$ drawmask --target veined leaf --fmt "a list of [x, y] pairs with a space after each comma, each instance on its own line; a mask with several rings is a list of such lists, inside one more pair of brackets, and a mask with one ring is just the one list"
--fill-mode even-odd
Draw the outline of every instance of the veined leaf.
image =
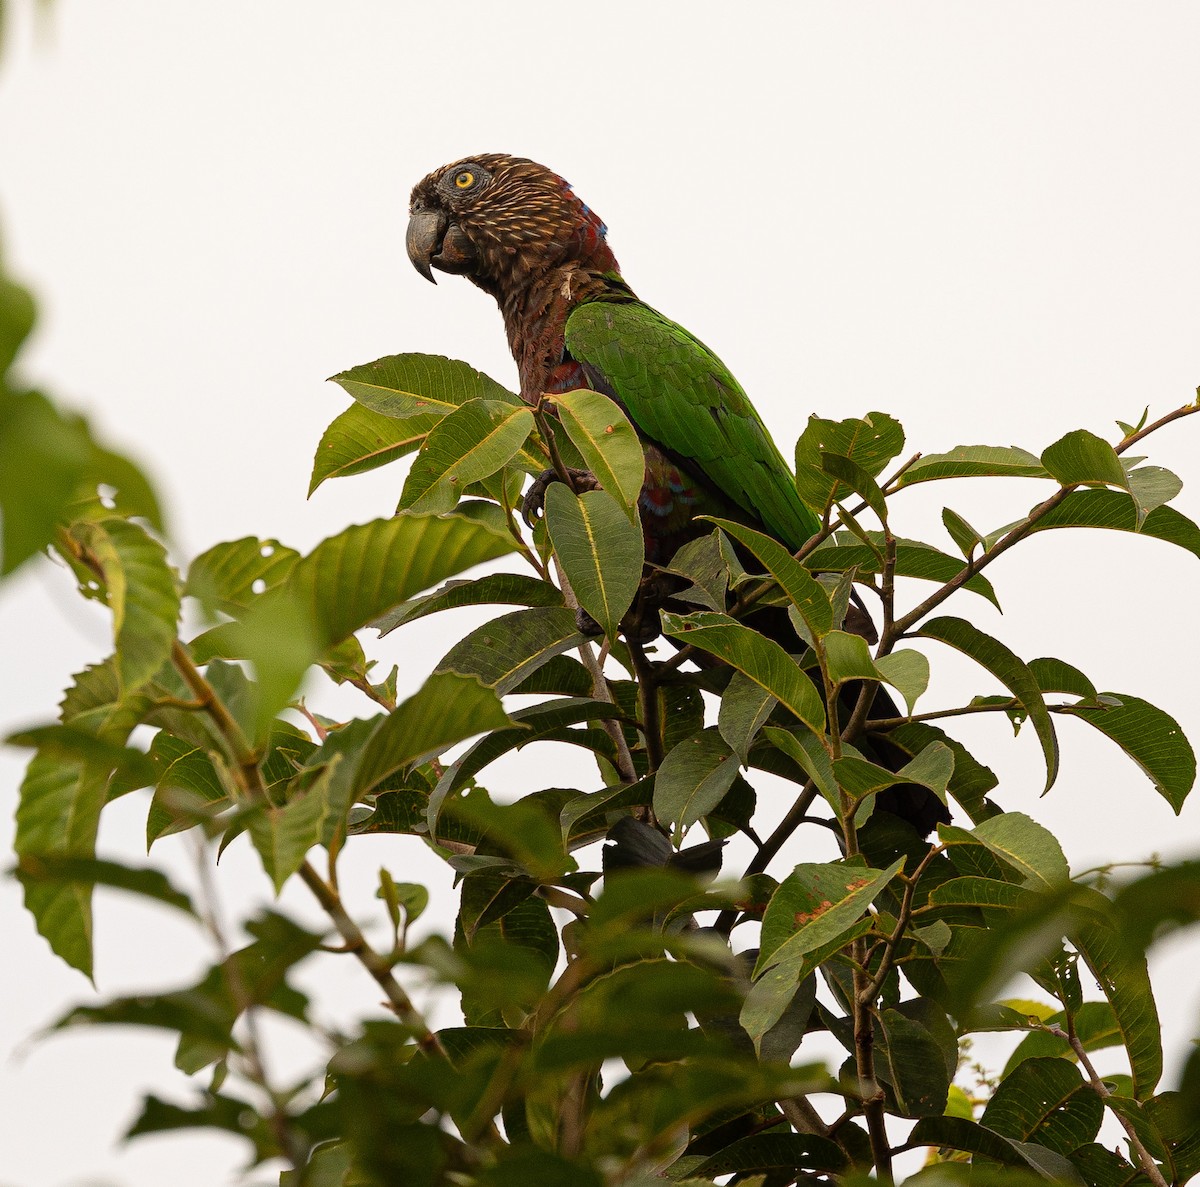
[[780, 884], [764, 914], [756, 973], [782, 961], [796, 958], [839, 935], [859, 918], [883, 888], [891, 881], [905, 864], [902, 857], [882, 871], [844, 863], [799, 865]]
[[982, 549], [985, 545], [983, 536], [961, 516], [948, 507], [944, 507], [942, 514], [943, 524], [965, 558], [969, 560], [974, 551], [978, 548]]
[[1056, 508], [1039, 519], [1033, 527], [1034, 532], [1065, 527], [1104, 528], [1138, 533], [1174, 544], [1200, 557], [1200, 527], [1185, 515], [1168, 506], [1159, 506], [1152, 510], [1139, 523], [1138, 508], [1133, 498], [1123, 491], [1107, 489], [1089, 489], [1070, 492]]
[[118, 673], [123, 688], [131, 692], [147, 682], [168, 660], [175, 639], [180, 608], [180, 595], [174, 574], [167, 563], [165, 549], [139, 526], [127, 520], [110, 518], [95, 522], [79, 522], [71, 528], [72, 537], [92, 555], [101, 568], [112, 617]]
[[249, 830], [253, 843], [278, 894], [287, 880], [300, 868], [309, 850], [321, 842], [329, 809], [329, 787], [342, 756], [335, 755], [309, 788], [299, 791], [282, 807], [263, 806], [249, 817]]
[[770, 694], [813, 730], [823, 731], [825, 723], [825, 711], [815, 687], [795, 662], [779, 645], [723, 614], [699, 612], [684, 616], [663, 614], [663, 628], [665, 632], [717, 657], [743, 673]]
[[951, 617], [943, 617], [926, 622], [917, 635], [939, 640], [973, 658], [1005, 685], [1027, 711], [1041, 744], [1047, 767], [1046, 791], [1054, 784], [1058, 765], [1058, 746], [1053, 724], [1036, 680], [1026, 664], [1007, 647], [964, 620]]
[[601, 486], [635, 519], [637, 502], [645, 477], [645, 458], [643, 448], [637, 434], [617, 403], [602, 393], [588, 389], [579, 389], [554, 397], [562, 425], [577, 448], [587, 468], [595, 475]]
[[285, 586], [291, 595], [311, 607], [326, 646], [331, 646], [419, 592], [473, 566], [513, 551], [516, 544], [499, 518], [473, 514], [473, 505], [467, 504], [450, 515], [425, 517], [404, 515], [351, 527], [323, 542], [296, 564]]
[[653, 807], [658, 820], [674, 822], [677, 842], [687, 828], [714, 808], [722, 800], [738, 773], [739, 765], [729, 746], [714, 727], [699, 731], [676, 745], [665, 757], [655, 776]]
[[1062, 437], [1043, 452], [1041, 459], [1044, 468], [1063, 486], [1098, 483], [1128, 489], [1128, 481], [1125, 470], [1112, 445], [1086, 430], [1075, 430]]
[[880, 473], [889, 460], [899, 454], [904, 445], [904, 433], [899, 423], [885, 413], [872, 412], [862, 418], [852, 418], [838, 422], [811, 416], [797, 444], [795, 453], [797, 490], [804, 502], [820, 514], [845, 497], [845, 488], [838, 494], [838, 476], [823, 468], [822, 458], [829, 454], [844, 456], [873, 478]]
[[533, 414], [528, 407], [487, 400], [471, 400], [443, 419], [431, 430], [406, 480], [398, 509], [419, 514], [438, 514], [453, 510], [468, 485], [486, 478], [500, 470], [516, 455], [534, 427]]
[[968, 477], [1050, 477], [1038, 456], [1017, 447], [971, 446], [959, 446], [949, 452], [926, 454], [904, 472], [899, 481], [900, 487], [910, 486], [916, 483], [938, 479]]
[[[34, 755], [22, 782], [16, 824], [15, 848], [18, 856], [49, 854], [88, 858], [93, 856], [100, 814], [104, 805], [110, 772], [106, 765], [93, 766], [83, 761], [64, 761], [60, 755]], [[34, 918], [38, 929], [58, 956], [90, 978], [92, 973], [92, 933], [91, 886], [85, 883], [28, 881], [24, 886], [26, 906]]]
[[332, 377], [332, 381], [343, 387], [357, 402], [382, 415], [394, 418], [406, 418], [439, 413], [443, 416], [471, 400], [482, 399], [520, 405], [520, 398], [466, 363], [435, 355], [406, 353], [385, 357], [350, 369]]
[[430, 677], [419, 690], [383, 719], [366, 744], [356, 772], [354, 791], [357, 798], [370, 792], [391, 774], [409, 765], [439, 754], [454, 744], [474, 735], [508, 727], [514, 724], [505, 712], [495, 690], [480, 683], [477, 677], [439, 671]]
[[546, 523], [557, 556], [581, 606], [602, 627], [609, 640], [617, 637], [621, 619], [632, 603], [641, 578], [644, 555], [641, 525], [631, 521], [614, 498], [605, 491], [594, 490], [577, 497], [563, 483], [555, 483], [547, 490], [545, 503]]
[[453, 580], [431, 593], [407, 601], [371, 624], [378, 629], [381, 637], [404, 624], [443, 610], [476, 605], [509, 604], [528, 607], [543, 606], [562, 606], [562, 594], [554, 585], [537, 577], [511, 573], [496, 573], [472, 580]]
[[973, 830], [973, 835], [1020, 874], [1026, 887], [1037, 890], [1056, 890], [1067, 882], [1071, 873], [1059, 842], [1047, 829], [1024, 813], [1005, 812], [982, 822]]
[[560, 606], [548, 606], [515, 611], [484, 624], [458, 642], [436, 666], [435, 672], [452, 672], [475, 677], [501, 695], [508, 693], [546, 662], [585, 641], [585, 637], [577, 630], [574, 612]]
[[[964, 566], [960, 560], [920, 542], [897, 538], [895, 573], [899, 576], [928, 580], [943, 584], [960, 574]], [[882, 571], [881, 559], [884, 542], [882, 533], [866, 532], [869, 544], [843, 544], [818, 548], [806, 558], [805, 565], [814, 571], [839, 572], [855, 568], [864, 573], [878, 573]], [[981, 574], [974, 574], [962, 587], [983, 597], [999, 608], [999, 603], [991, 583]]]
[[363, 404], [354, 403], [332, 422], [323, 434], [314, 457], [308, 495], [312, 495], [326, 479], [364, 473], [376, 469], [417, 449], [445, 414], [441, 411], [420, 413], [399, 419], [382, 414]]
[[916, 702], [925, 691], [928, 685], [930, 670], [928, 660], [921, 652], [905, 649], [874, 659], [875, 667], [886, 682], [898, 691], [905, 700], [907, 710], [911, 714]]
[[273, 539], [261, 540], [255, 537], [246, 537], [235, 541], [217, 544], [195, 558], [189, 567], [183, 594], [211, 603], [224, 612], [236, 617], [264, 592], [285, 581], [299, 557], [299, 553]]
[[740, 671], [735, 671], [721, 699], [718, 723], [721, 735], [738, 756], [744, 766], [747, 762], [750, 748], [758, 731], [765, 723], [777, 702], [773, 695]]
[[795, 607], [814, 636], [820, 638], [834, 626], [829, 596], [804, 565], [799, 562], [780, 544], [772, 538], [734, 522], [706, 516], [723, 531], [748, 549], [766, 568]]
[[1143, 700], [1121, 693], [1102, 693], [1104, 700], [1117, 703], [1103, 703], [1099, 706], [1077, 705], [1067, 707], [1060, 711], [1086, 721], [1117, 744], [1149, 777], [1157, 790], [1178, 814], [1194, 784], [1196, 775], [1196, 757], [1191, 745], [1176, 721], [1163, 711]]
[[821, 457], [821, 465], [824, 472], [836, 478], [840, 484], [834, 493], [836, 500], [840, 502], [845, 500], [847, 496], [840, 493], [840, 487], [845, 486], [849, 491], [859, 494], [880, 520], [885, 521], [887, 517], [886, 502], [882, 491], [872, 476], [864, 470], [853, 460], [836, 453], [824, 453]]

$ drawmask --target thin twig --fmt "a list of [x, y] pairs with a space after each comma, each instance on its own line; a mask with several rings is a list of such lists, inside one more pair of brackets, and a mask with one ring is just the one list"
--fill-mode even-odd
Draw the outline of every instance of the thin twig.
[[871, 982], [860, 993], [862, 1004], [870, 1005], [878, 995], [895, 961], [896, 949], [912, 919], [912, 905], [918, 881], [936, 855], [944, 851], [945, 845], [938, 845], [929, 850], [910, 877], [905, 879], [906, 884], [895, 928], [884, 942], [884, 954], [879, 968]]
[[[619, 722], [607, 718], [601, 724], [612, 740], [616, 749], [618, 773], [624, 784], [632, 784], [638, 780], [631, 753]], [[583, 642], [578, 649], [579, 656], [592, 677], [594, 698], [611, 704], [615, 702], [599, 661], [590, 642]], [[552, 559], [566, 607], [578, 612], [579, 604], [560, 561], [555, 555]]]
[[1073, 1015], [1067, 1014], [1069, 1030], [1064, 1032], [1061, 1027], [1053, 1026], [1043, 1028], [1068, 1041], [1085, 1071], [1092, 1089], [1110, 1109], [1126, 1133], [1130, 1145], [1146, 1174], [1157, 1187], [1170, 1187], [1156, 1162], [1138, 1135], [1132, 1123], [1119, 1112], [1108, 1105], [1108, 1099], [1112, 1094], [1099, 1076], [1075, 1030]]
[[266, 1066], [258, 1024], [256, 1003], [251, 998], [221, 921], [219, 900], [208, 859], [207, 848], [200, 834], [195, 836], [195, 857], [200, 890], [200, 919], [220, 957], [222, 974], [237, 1015], [242, 1016], [244, 1033], [241, 1043], [241, 1072], [262, 1091], [269, 1104], [269, 1123], [280, 1151], [297, 1172], [305, 1164], [305, 1144], [292, 1128], [281, 1094], [273, 1088]]

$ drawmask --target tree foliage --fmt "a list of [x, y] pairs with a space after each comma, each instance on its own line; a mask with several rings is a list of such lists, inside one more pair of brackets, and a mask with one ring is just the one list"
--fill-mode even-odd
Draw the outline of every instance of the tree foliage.
[[[1188, 862], [1119, 880], [1071, 873], [1058, 840], [1028, 815], [1009, 809], [989, 767], [946, 731], [959, 714], [1002, 714], [1034, 738], [1053, 786], [1063, 716], [1083, 721], [1132, 759], [1177, 813], [1195, 782], [1194, 750], [1169, 715], [1133, 692], [1101, 691], [1066, 659], [1022, 656], [969, 621], [970, 594], [999, 600], [984, 571], [1004, 552], [1049, 528], [1100, 527], [1163, 539], [1200, 557], [1200, 528], [1169, 505], [1181, 482], [1128, 451], [1196, 405], [1121, 428], [1115, 444], [1079, 429], [1041, 451], [971, 445], [902, 462], [904, 431], [888, 414], [810, 423], [796, 446], [797, 489], [824, 525], [795, 555], [743, 523], [714, 521], [672, 561], [661, 637], [648, 642], [637, 499], [641, 448], [619, 409], [596, 393], [574, 391], [537, 410], [463, 363], [412, 353], [353, 368], [335, 378], [354, 399], [318, 445], [311, 487], [413, 456], [396, 516], [344, 529], [304, 555], [273, 539], [220, 542], [177, 571], [153, 489], [134, 464], [94, 440], [86, 424], [19, 383], [11, 365], [33, 321], [28, 293], [7, 280], [0, 289], [0, 495], [5, 575], [48, 547], [67, 563], [81, 593], [112, 611], [112, 652], [73, 677], [57, 718], [8, 740], [32, 750], [18, 811], [17, 870], [34, 923], [63, 961], [91, 974], [93, 886], [114, 886], [190, 915], [215, 958], [202, 978], [168, 991], [79, 1005], [59, 1025], [152, 1026], [178, 1035], [177, 1065], [190, 1079], [174, 1101], [148, 1097], [128, 1136], [210, 1126], [239, 1135], [252, 1166], [271, 1160], [291, 1187], [381, 1184], [852, 1183], [889, 1175], [899, 1152], [924, 1147], [930, 1162], [913, 1181], [1184, 1182], [1200, 1169], [1200, 1060], [1193, 1054], [1179, 1090], [1163, 1090], [1160, 1030], [1145, 949], [1162, 931], [1200, 918], [1200, 866]], [[160, 872], [98, 859], [94, 840], [106, 804], [134, 791], [147, 799], [147, 841], [190, 829], [210, 851], [250, 844], [272, 889], [302, 880], [329, 918], [322, 935], [271, 909], [242, 920], [246, 945], [223, 951], [204, 910]], [[391, 1009], [322, 1036], [328, 1064], [287, 1087], [267, 1078], [251, 1019], [266, 1010], [312, 1025], [292, 970], [311, 960], [357, 960]], [[1044, 480], [1045, 498], [1006, 526], [983, 532], [947, 506], [943, 522], [957, 552], [900, 535], [892, 496], [909, 485], [980, 476]], [[356, 837], [386, 832], [433, 851], [455, 871], [460, 902], [453, 935], [413, 943], [408, 929], [427, 907], [428, 889], [380, 870], [377, 904], [343, 902], [336, 869], [357, 860]], [[447, 645], [430, 678], [406, 701], [369, 657], [370, 638], [461, 605], [493, 608], [491, 621]], [[489, 790], [490, 767], [506, 753], [565, 741], [595, 758], [584, 786]], [[980, 1030], [1012, 1032], [1014, 1053], [991, 1092], [971, 1097], [957, 1082], [962, 1042]], [[965, 705], [926, 705], [930, 666], [947, 647], [975, 662], [984, 692]], [[361, 715], [342, 722], [295, 712], [298, 687], [314, 672], [362, 693]], [[917, 786], [956, 808], [929, 840], [876, 800]], [[417, 981], [434, 981], [460, 1005], [461, 1025], [432, 1030], [410, 995]], [[837, 859], [779, 868], [779, 849], [801, 829], [837, 839]], [[532, 530], [516, 513], [527, 475], [559, 470]], [[846, 619], [854, 590], [873, 600], [882, 629], [871, 645]], [[746, 869], [723, 869], [723, 844], [741, 833], [754, 851]], [[1120, 1047], [1128, 1071], [1099, 1077], [1091, 1052]], [[1002, 997], [1019, 971], [1037, 983], [1036, 1002]], [[815, 1035], [844, 1049], [841, 1067], [811, 1057]], [[761, 626], [764, 608], [792, 623], [792, 645]], [[367, 942], [360, 916], [387, 920], [389, 943]], [[788, 806], [767, 836], [758, 795]], [[1098, 1140], [1107, 1115], [1126, 1137], [1116, 1152]], [[576, 490], [572, 468], [591, 471], [599, 488]], [[906, 706], [880, 713], [886, 685]]]

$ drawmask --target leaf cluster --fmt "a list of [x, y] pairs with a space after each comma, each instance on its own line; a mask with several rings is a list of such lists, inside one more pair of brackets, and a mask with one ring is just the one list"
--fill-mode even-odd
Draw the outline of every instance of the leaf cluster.
[[[336, 376], [353, 401], [320, 439], [310, 487], [414, 456], [394, 515], [344, 529], [304, 555], [274, 539], [220, 542], [177, 571], [149, 485], [38, 394], [3, 388], [2, 457], [55, 450], [54, 481], [32, 494], [0, 458], [6, 572], [49, 544], [112, 617], [112, 652], [74, 677], [55, 720], [9, 739], [32, 750], [17, 817], [17, 870], [33, 920], [60, 958], [92, 973], [92, 888], [102, 884], [156, 900], [192, 918], [215, 957], [203, 978], [172, 990], [76, 1007], [59, 1025], [150, 1025], [178, 1035], [177, 1066], [194, 1080], [182, 1102], [148, 1098], [129, 1136], [205, 1126], [238, 1134], [253, 1165], [275, 1159], [288, 1185], [442, 1184], [845, 1183], [891, 1175], [895, 1155], [923, 1147], [932, 1162], [915, 1180], [1183, 1183], [1200, 1168], [1200, 1061], [1192, 1056], [1180, 1091], [1163, 1091], [1160, 1027], [1144, 954], [1157, 935], [1200, 917], [1200, 872], [1191, 862], [1120, 881], [1071, 872], [1059, 841], [1023, 811], [1028, 789], [1006, 787], [941, 724], [963, 714], [1000, 713], [1035, 740], [1051, 790], [1058, 768], [1060, 719], [1082, 720], [1132, 759], [1177, 813], [1195, 782], [1195, 754], [1173, 718], [1138, 695], [1102, 690], [1066, 659], [1022, 656], [943, 604], [960, 591], [1000, 603], [985, 569], [1036, 531], [1094, 526], [1158, 538], [1200, 556], [1200, 528], [1169, 505], [1181, 483], [1127, 450], [1195, 406], [1122, 429], [1115, 446], [1081, 429], [1040, 452], [974, 445], [901, 463], [902, 426], [882, 412], [838, 422], [812, 419], [796, 446], [796, 485], [822, 528], [794, 554], [746, 521], [708, 520], [665, 570], [646, 567], [636, 505], [644, 466], [639, 438], [616, 404], [591, 391], [570, 392], [534, 408], [460, 361], [401, 354]], [[232, 843], [253, 846], [272, 889], [303, 882], [329, 919], [321, 935], [272, 910], [242, 921], [250, 942], [234, 949], [199, 903], [157, 871], [98, 859], [96, 833], [106, 804], [132, 792], [145, 796], [147, 844], [186, 831], [209, 858]], [[380, 870], [376, 911], [389, 939], [371, 941], [337, 882], [365, 834], [393, 834], [433, 852], [453, 870], [459, 898], [453, 935], [415, 941], [408, 930], [429, 904], [429, 889]], [[896, 534], [896, 496], [917, 482], [1014, 477], [1043, 479], [1047, 497], [1006, 526], [979, 531], [948, 506], [943, 518], [953, 549]], [[462, 605], [495, 608], [492, 619], [456, 641], [411, 698], [368, 657], [367, 628], [386, 634]], [[378, 986], [390, 1013], [322, 1032], [291, 975], [300, 962], [350, 959]], [[328, 1059], [295, 1085], [273, 1080], [253, 1021], [270, 1010], [319, 1035]], [[497, 759], [574, 745], [595, 760], [589, 783], [514, 788], [495, 775]], [[1018, 1039], [992, 1093], [972, 1100], [958, 1084], [962, 1044], [985, 1029]], [[927, 707], [930, 665], [948, 647], [976, 665], [981, 693], [966, 704]], [[361, 693], [362, 716], [330, 721], [296, 698], [313, 673]], [[415, 984], [435, 984], [458, 1005], [462, 1025], [432, 1029], [410, 995]], [[29, 324], [28, 304], [11, 285], [2, 295], [7, 365]], [[525, 481], [547, 469], [556, 475], [532, 529], [518, 513]], [[829, 850], [827, 861], [779, 862], [797, 834]], [[1016, 973], [1032, 977], [1038, 1001], [1005, 998]], [[1122, 1071], [1100, 1077], [1090, 1057], [1103, 1048], [1120, 1056]], [[1118, 1153], [1099, 1140], [1106, 1114], [1126, 1136]], [[949, 817], [932, 838], [908, 806]], [[833, 1044], [844, 1052], [838, 1067], [814, 1059]], [[729, 871], [726, 852], [752, 855]]]

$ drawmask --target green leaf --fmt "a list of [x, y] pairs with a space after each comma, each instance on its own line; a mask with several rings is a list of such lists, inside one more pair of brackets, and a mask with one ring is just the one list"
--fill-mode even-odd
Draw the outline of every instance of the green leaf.
[[383, 616], [372, 625], [378, 629], [381, 637], [402, 625], [443, 610], [476, 605], [508, 604], [528, 607], [541, 606], [562, 606], [562, 594], [554, 585], [537, 577], [504, 572], [492, 574], [473, 580], [453, 580], [433, 592], [407, 601]]
[[861, 636], [838, 630], [829, 633], [825, 640], [826, 662], [830, 680], [836, 685], [856, 680], [880, 681], [881, 675], [876, 667], [867, 643]]
[[1135, 1097], [1141, 1101], [1153, 1092], [1162, 1074], [1161, 1035], [1157, 1009], [1144, 954], [1131, 952], [1118, 927], [1108, 898], [1090, 888], [1076, 887], [1076, 899], [1083, 907], [1082, 917], [1073, 930], [1071, 938], [1112, 1007], [1130, 1062]]
[[955, 1150], [982, 1157], [983, 1161], [995, 1161], [1007, 1166], [1034, 1170], [1043, 1178], [1081, 1184], [1078, 1174], [1067, 1160], [1047, 1150], [1010, 1139], [976, 1122], [956, 1117], [923, 1117], [913, 1129], [901, 1150], [915, 1149], [927, 1146]]
[[577, 629], [574, 613], [564, 607], [550, 606], [516, 611], [502, 616], [478, 628], [456, 644], [436, 666], [435, 672], [452, 672], [476, 677], [485, 685], [503, 695], [513, 690], [533, 672], [554, 657], [579, 645], [586, 639]]
[[966, 620], [950, 617], [943, 617], [926, 622], [916, 636], [937, 639], [969, 656], [990, 672], [1011, 691], [1028, 713], [1041, 744], [1047, 768], [1046, 791], [1053, 785], [1058, 769], [1058, 746], [1053, 724], [1036, 680], [1026, 664], [1003, 644], [979, 630]]
[[[83, 420], [62, 415], [44, 395], [36, 392], [13, 393], [0, 387], [0, 576], [7, 575], [51, 542], [56, 525], [69, 517], [68, 507], [86, 474], [92, 454], [92, 443]], [[13, 343], [3, 336], [7, 326], [0, 321], [0, 358]], [[0, 277], [0, 300], [15, 291]]]
[[775, 540], [735, 522], [711, 517], [705, 517], [749, 550], [764, 566], [799, 612], [812, 635], [818, 638], [825, 635], [833, 626], [833, 617], [828, 594], [803, 565]]
[[900, 480], [900, 487], [910, 486], [916, 483], [938, 479], [968, 477], [1049, 477], [1041, 462], [1035, 455], [1017, 447], [973, 446], [959, 446], [949, 452], [926, 454], [904, 472]]
[[796, 446], [796, 483], [801, 499], [820, 514], [846, 497], [846, 489], [838, 490], [838, 477], [823, 468], [823, 456], [833, 454], [847, 458], [869, 476], [877, 476], [888, 462], [900, 452], [904, 444], [904, 433], [899, 423], [885, 413], [872, 412], [862, 419], [853, 418], [838, 422], [811, 416]]
[[342, 756], [336, 754], [309, 788], [299, 791], [281, 808], [264, 806], [249, 817], [249, 829], [252, 841], [278, 894], [285, 883], [302, 865], [309, 850], [319, 844], [324, 834], [326, 820], [329, 814], [329, 787]]
[[[687, 579], [692, 585], [681, 593], [682, 599], [721, 613], [726, 609], [727, 593], [731, 578], [730, 564], [725, 549], [729, 547], [727, 539], [717, 530], [685, 543], [675, 554], [666, 570]], [[739, 561], [738, 570], [742, 572]]]
[[36, 321], [36, 305], [29, 290], [4, 274], [2, 256], [0, 256], [0, 380], [7, 375], [22, 345], [31, 333]]
[[764, 914], [756, 973], [773, 965], [800, 956], [837, 936], [860, 917], [883, 888], [887, 886], [905, 864], [903, 857], [883, 871], [847, 864], [800, 864], [780, 884]]
[[[95, 766], [83, 761], [65, 761], [59, 754], [38, 754], [31, 760], [20, 789], [14, 847], [18, 857], [54, 855], [88, 858], [93, 855], [100, 814], [104, 805], [110, 771], [105, 763]], [[33, 916], [39, 932], [64, 961], [90, 977], [92, 972], [92, 941], [91, 886], [85, 883], [31, 881], [24, 885], [26, 907]]]
[[880, 1046], [877, 1074], [892, 1090], [897, 1114], [907, 1117], [941, 1116], [946, 1109], [950, 1077], [937, 1042], [927, 1028], [894, 1009], [883, 1009], [878, 1015]]
[[1200, 528], [1190, 519], [1171, 507], [1161, 506], [1151, 511], [1139, 523], [1137, 503], [1123, 491], [1107, 489], [1090, 489], [1070, 492], [1059, 505], [1039, 519], [1033, 526], [1032, 532], [1068, 527], [1101, 528], [1139, 533], [1174, 544], [1200, 557]]
[[1085, 700], [1095, 702], [1099, 696], [1091, 680], [1079, 670], [1064, 661], [1049, 657], [1043, 657], [1029, 661], [1029, 667], [1043, 692], [1056, 692], [1079, 696]]
[[767, 725], [762, 732], [770, 743], [799, 766], [813, 782], [834, 812], [840, 814], [842, 810], [837, 782], [835, 778], [831, 758], [821, 737], [807, 728], [791, 731]]
[[912, 713], [916, 702], [927, 689], [930, 671], [928, 660], [923, 653], [913, 650], [900, 650], [875, 659], [873, 664], [885, 681], [899, 692], [904, 699], [908, 713]]
[[661, 822], [674, 822], [676, 844], [687, 828], [717, 806], [731, 786], [739, 768], [732, 750], [716, 729], [711, 727], [699, 731], [674, 747], [666, 756], [656, 773], [653, 803], [655, 814]]
[[1128, 470], [1127, 475], [1128, 480], [1127, 487], [1137, 507], [1137, 517], [1139, 526], [1149, 512], [1167, 503], [1181, 491], [1183, 484], [1179, 477], [1170, 471], [1158, 466], [1147, 466]]
[[518, 452], [534, 428], [533, 413], [525, 406], [516, 407], [496, 401], [474, 400], [465, 404], [443, 419], [432, 429], [405, 482], [399, 508], [418, 514], [438, 514], [453, 510], [467, 486], [500, 471]]
[[480, 683], [478, 677], [447, 672], [432, 674], [417, 692], [384, 718], [364, 748], [353, 784], [355, 796], [361, 798], [398, 770], [442, 753], [452, 745], [474, 735], [513, 725], [494, 690]]
[[308, 493], [310, 497], [326, 479], [368, 472], [406, 455], [419, 447], [445, 414], [440, 410], [398, 419], [384, 415], [362, 404], [352, 405], [331, 423], [322, 436], [315, 454]]
[[635, 518], [638, 498], [645, 479], [645, 458], [641, 440], [616, 401], [601, 393], [588, 389], [578, 389], [553, 397], [563, 427], [577, 448], [586, 466], [610, 495]]
[[737, 1140], [691, 1169], [690, 1176], [705, 1177], [706, 1181], [713, 1177], [736, 1172], [783, 1170], [794, 1172], [800, 1169], [826, 1171], [841, 1171], [847, 1168], [847, 1156], [834, 1141], [812, 1134], [763, 1133]]
[[813, 730], [824, 731], [825, 711], [815, 687], [791, 657], [777, 644], [723, 614], [700, 612], [684, 616], [663, 614], [664, 632], [717, 657], [746, 675]]
[[71, 530], [72, 537], [94, 557], [102, 571], [112, 618], [119, 677], [123, 688], [132, 692], [151, 679], [168, 659], [175, 639], [180, 608], [180, 596], [174, 574], [167, 562], [165, 549], [139, 526], [122, 519], [110, 518], [95, 522], [76, 523]]
[[477, 514], [471, 505], [461, 505], [454, 514], [424, 517], [404, 515], [351, 527], [324, 541], [296, 564], [284, 586], [270, 598], [289, 596], [310, 609], [324, 646], [332, 646], [423, 590], [473, 566], [513, 551], [516, 545], [503, 523], [487, 514]]
[[[509, 804], [497, 804], [476, 791], [457, 805], [457, 816], [479, 828], [487, 842], [487, 852], [509, 857], [522, 868], [535, 883], [552, 883], [577, 868], [574, 860], [566, 854], [558, 816], [553, 804], [531, 797]], [[475, 921], [476, 927], [491, 921], [491, 915]]]
[[961, 516], [947, 506], [942, 513], [943, 524], [965, 558], [969, 560], [973, 552], [978, 548], [982, 549], [985, 545], [983, 536]]
[[440, 413], [444, 415], [471, 400], [482, 399], [520, 405], [520, 398], [464, 362], [434, 355], [407, 353], [382, 358], [350, 369], [332, 377], [332, 382], [338, 383], [360, 404], [386, 417], [403, 418]]
[[735, 671], [721, 698], [718, 723], [721, 735], [736, 754], [743, 765], [747, 765], [750, 748], [759, 730], [765, 723], [777, 703], [775, 697], [740, 671]]
[[798, 990], [817, 968], [824, 965], [858, 938], [872, 931], [873, 919], [861, 918], [809, 951], [774, 963], [757, 976], [743, 1004], [739, 1018], [740, 1024], [750, 1036], [760, 1054], [766, 1058], [769, 1040], [775, 1028], [784, 1024]]
[[[856, 568], [862, 573], [881, 573], [884, 540], [881, 533], [867, 531], [866, 536], [871, 546], [855, 543], [822, 546], [807, 557], [804, 564], [814, 571], [841, 572]], [[897, 538], [895, 575], [915, 578], [943, 584], [956, 577], [964, 567], [960, 560], [920, 542]], [[999, 604], [991, 583], [981, 574], [975, 574], [964, 583], [962, 587], [985, 598], [999, 608]]]
[[1076, 430], [1065, 435], [1045, 450], [1040, 458], [1044, 467], [1062, 486], [1094, 483], [1127, 488], [1127, 475], [1118, 455], [1110, 444], [1086, 430]]
[[[860, 495], [881, 521], [886, 521], [887, 515], [885, 499], [882, 491], [871, 475], [867, 473], [852, 460], [836, 453], [826, 453], [821, 456], [821, 465], [823, 470], [834, 477], [851, 491]], [[838, 502], [844, 501], [847, 496], [840, 494], [840, 485], [835, 495]]]
[[636, 594], [641, 577], [644, 555], [641, 525], [631, 521], [612, 496], [601, 490], [590, 491], [577, 497], [563, 483], [555, 483], [546, 491], [545, 510], [547, 527], [557, 556], [581, 606], [602, 628], [609, 639], [616, 639], [621, 620]]
[[152, 1134], [199, 1128], [212, 1128], [232, 1133], [251, 1142], [254, 1149], [256, 1163], [280, 1153], [269, 1122], [247, 1101], [225, 1095], [208, 1094], [197, 1108], [186, 1108], [149, 1095], [143, 1099], [142, 1111], [125, 1135], [126, 1139]]
[[1079, 1147], [1095, 1140], [1104, 1114], [1104, 1107], [1100, 1098], [1072, 1063], [1059, 1058], [1035, 1058], [1026, 1060], [1013, 1070], [998, 1084], [981, 1117], [981, 1123], [1004, 1136], [1023, 1142], [1032, 1142], [1068, 1156]]
[[1022, 876], [1024, 886], [1033, 889], [1055, 890], [1069, 880], [1069, 866], [1058, 841], [1048, 830], [1025, 814], [1011, 811], [1000, 814], [982, 822], [973, 831], [974, 836]]
[[255, 537], [246, 537], [239, 540], [217, 544], [194, 559], [189, 568], [183, 592], [235, 617], [250, 606], [262, 593], [284, 582], [301, 554], [273, 539], [261, 540]]
[[1166, 713], [1145, 701], [1122, 693], [1106, 692], [1102, 697], [1108, 702], [1097, 707], [1078, 705], [1066, 707], [1061, 712], [1086, 721], [1117, 744], [1150, 778], [1156, 789], [1178, 814], [1196, 779], [1196, 755], [1177, 722]]
[[100, 885], [123, 890], [158, 901], [194, 916], [196, 912], [188, 896], [173, 885], [163, 872], [152, 868], [127, 866], [117, 862], [55, 854], [21, 854], [15, 874], [24, 886], [37, 882], [52, 885], [77, 885], [85, 887]]

